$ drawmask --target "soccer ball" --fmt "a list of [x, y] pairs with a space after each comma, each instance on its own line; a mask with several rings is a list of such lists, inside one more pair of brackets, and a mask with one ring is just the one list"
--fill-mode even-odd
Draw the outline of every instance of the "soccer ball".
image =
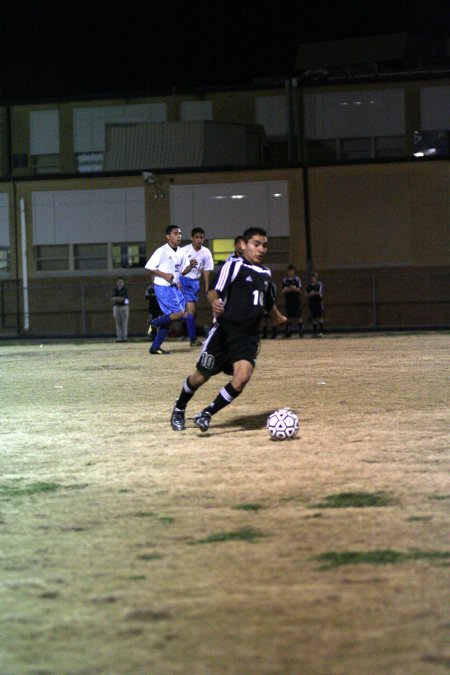
[[289, 408], [285, 408], [276, 410], [270, 414], [267, 420], [267, 430], [270, 437], [274, 440], [279, 440], [292, 439], [299, 433], [299, 422], [297, 414]]

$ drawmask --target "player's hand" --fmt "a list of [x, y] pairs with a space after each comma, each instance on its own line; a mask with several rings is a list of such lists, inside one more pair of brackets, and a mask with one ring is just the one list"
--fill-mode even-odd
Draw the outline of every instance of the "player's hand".
[[287, 322], [287, 317], [283, 315], [282, 315], [278, 310], [273, 318], [276, 325], [281, 325]]
[[189, 263], [191, 267], [192, 269], [192, 267], [196, 267], [198, 264], [197, 260], [193, 258], [191, 258], [189, 262]]
[[219, 315], [223, 314], [224, 310], [224, 304], [222, 299], [218, 298], [212, 302], [212, 308], [214, 315]]
[[167, 282], [172, 283], [174, 278], [174, 275], [170, 273], [165, 273], [164, 277]]

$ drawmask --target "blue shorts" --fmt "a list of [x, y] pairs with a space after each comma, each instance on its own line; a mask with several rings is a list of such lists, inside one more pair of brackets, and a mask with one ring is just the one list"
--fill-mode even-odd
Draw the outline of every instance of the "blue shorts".
[[169, 314], [173, 313], [184, 312], [185, 308], [185, 301], [182, 293], [177, 286], [164, 286], [155, 284], [154, 287], [157, 300], [163, 314]]
[[197, 303], [199, 294], [200, 286], [200, 281], [196, 279], [180, 276], [181, 289], [186, 302], [193, 302]]

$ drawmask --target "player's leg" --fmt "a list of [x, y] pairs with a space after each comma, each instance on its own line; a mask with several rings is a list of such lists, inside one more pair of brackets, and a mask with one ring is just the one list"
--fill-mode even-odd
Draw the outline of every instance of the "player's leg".
[[171, 426], [174, 431], [181, 431], [185, 429], [185, 411], [188, 403], [194, 395], [196, 390], [206, 382], [207, 377], [201, 373], [197, 369], [184, 380], [182, 388], [173, 408], [171, 416]]
[[129, 313], [129, 305], [128, 305], [124, 307], [124, 311], [123, 332], [123, 337], [124, 341], [128, 341], [128, 333]]
[[319, 319], [319, 332], [320, 336], [322, 336], [324, 331], [324, 320], [323, 305], [321, 304], [320, 314]]
[[126, 308], [123, 306], [118, 306], [118, 323], [119, 333], [118, 337], [121, 342], [125, 341], [126, 337], [125, 328], [125, 312]]
[[196, 334], [196, 323], [195, 319], [197, 311], [196, 302], [192, 301], [188, 301], [186, 304], [186, 309], [187, 313], [186, 320], [186, 325], [189, 337], [191, 347], [196, 347], [201, 346], [202, 343], [197, 339]]
[[285, 326], [285, 332], [284, 337], [286, 338], [290, 338], [292, 333], [292, 319], [288, 314], [287, 320]]
[[233, 375], [231, 381], [221, 389], [215, 399], [200, 413], [194, 418], [195, 424], [204, 432], [208, 430], [212, 415], [216, 414], [225, 407], [232, 403], [242, 392], [248, 382], [251, 378], [254, 368], [253, 364], [245, 360], [241, 360], [233, 364]]
[[186, 326], [188, 333], [191, 347], [196, 347], [201, 346], [202, 343], [196, 338], [196, 321], [197, 307], [200, 284], [198, 280], [192, 279], [182, 276], [180, 279], [182, 291], [185, 300], [187, 316], [185, 318], [186, 322]]
[[168, 335], [170, 323], [173, 321], [185, 318], [184, 299], [180, 290], [175, 287], [171, 287], [155, 286], [155, 291], [158, 303], [163, 314], [152, 322], [152, 326], [158, 328], [158, 332], [154, 338], [149, 350], [150, 354], [167, 354], [171, 353], [162, 349], [161, 346]]
[[303, 338], [304, 336], [304, 330], [302, 314], [302, 307], [300, 297], [299, 300], [296, 316], [297, 314], [297, 321], [299, 338]]

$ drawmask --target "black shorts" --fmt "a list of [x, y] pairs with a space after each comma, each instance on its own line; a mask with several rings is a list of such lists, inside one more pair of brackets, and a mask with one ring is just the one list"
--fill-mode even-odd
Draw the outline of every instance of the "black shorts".
[[300, 294], [292, 292], [285, 293], [285, 308], [286, 314], [288, 318], [301, 317], [302, 313]]
[[324, 313], [323, 304], [322, 299], [318, 296], [312, 296], [309, 300], [309, 306], [310, 314], [312, 319], [318, 319], [323, 317]]
[[236, 331], [232, 324], [225, 325], [217, 323], [212, 326], [206, 339], [203, 344], [203, 348], [196, 366], [203, 375], [208, 378], [221, 372], [229, 375], [233, 375], [233, 364], [238, 361], [243, 360], [249, 361], [254, 367], [256, 363], [256, 359], [259, 347], [259, 337], [258, 332], [252, 331], [248, 333], [244, 333]]

